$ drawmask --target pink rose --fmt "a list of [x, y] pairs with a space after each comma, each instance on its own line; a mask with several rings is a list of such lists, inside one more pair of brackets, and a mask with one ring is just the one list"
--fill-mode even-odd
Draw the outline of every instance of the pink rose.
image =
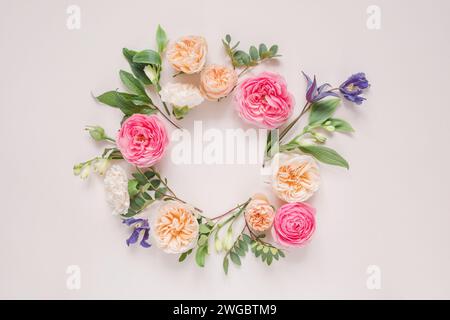
[[272, 129], [277, 128], [283, 124], [291, 115], [293, 110], [294, 100], [293, 96], [287, 91], [287, 85], [283, 77], [277, 74], [267, 72], [263, 72], [258, 76], [246, 79], [237, 87], [237, 91], [235, 97], [237, 104], [237, 109], [241, 118], [248, 122], [256, 125], [261, 128]]
[[282, 245], [290, 247], [299, 247], [305, 245], [315, 231], [315, 209], [306, 203], [298, 202], [296, 203], [289, 203], [282, 206], [277, 210], [273, 226], [272, 233], [275, 240]]
[[125, 160], [139, 167], [150, 167], [162, 158], [166, 147], [169, 141], [165, 126], [157, 115], [151, 115], [135, 114], [125, 120], [117, 135], [117, 145]]

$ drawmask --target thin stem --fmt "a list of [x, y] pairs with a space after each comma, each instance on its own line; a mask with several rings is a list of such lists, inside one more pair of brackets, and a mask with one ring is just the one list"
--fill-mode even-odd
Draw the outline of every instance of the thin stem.
[[300, 114], [282, 131], [279, 138], [280, 140], [280, 142], [289, 131], [298, 121], [309, 109], [310, 107], [310, 103], [308, 102], [306, 102]]
[[216, 220], [221, 218], [232, 212], [233, 212], [239, 208], [247, 204], [248, 204], [249, 200], [248, 200], [244, 203], [240, 204], [224, 213], [218, 216], [211, 218], [209, 219], [212, 220]]
[[179, 126], [170, 119], [170, 117], [169, 117], [163, 112], [162, 111], [160, 108], [155, 105], [154, 106], [162, 115], [162, 116], [174, 126], [178, 129], [181, 129], [181, 127]]
[[107, 137], [105, 137], [105, 140], [109, 141], [113, 143], [117, 143], [116, 142], [113, 138]]

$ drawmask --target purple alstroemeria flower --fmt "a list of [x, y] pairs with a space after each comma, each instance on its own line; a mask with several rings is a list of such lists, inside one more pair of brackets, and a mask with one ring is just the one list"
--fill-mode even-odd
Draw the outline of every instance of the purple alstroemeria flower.
[[331, 85], [327, 83], [323, 84], [318, 87], [317, 84], [316, 77], [314, 76], [313, 80], [306, 74], [302, 71], [302, 73], [304, 76], [307, 82], [306, 100], [311, 103], [317, 102], [318, 101], [326, 97], [331, 96], [338, 97], [338, 95], [331, 90], [326, 90], [331, 87]]
[[339, 90], [343, 94], [344, 98], [359, 105], [366, 99], [360, 96], [363, 92], [363, 90], [370, 86], [365, 76], [365, 73], [356, 73], [349, 77], [345, 82], [340, 85]]
[[151, 246], [152, 245], [146, 241], [149, 239], [149, 235], [150, 227], [148, 221], [148, 219], [144, 219], [128, 218], [130, 219], [126, 219], [122, 222], [128, 226], [132, 226], [133, 227], [133, 231], [129, 238], [126, 241], [127, 245], [129, 246], [137, 242], [140, 234], [143, 233], [143, 236], [140, 242], [140, 245], [145, 248], [147, 248]]

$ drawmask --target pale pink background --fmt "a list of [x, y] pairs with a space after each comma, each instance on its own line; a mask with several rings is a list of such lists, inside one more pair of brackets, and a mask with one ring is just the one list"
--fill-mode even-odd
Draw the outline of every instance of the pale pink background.
[[[0, 134], [2, 141], [0, 190], [2, 219], [0, 223], [0, 298], [192, 298], [196, 299], [261, 298], [450, 298], [450, 203], [448, 182], [450, 178], [449, 126], [450, 108], [447, 96], [450, 79], [450, 46], [448, 40], [450, 3], [446, 1], [265, 1], [167, 1], [48, 1], [0, 0]], [[283, 74], [301, 106], [305, 87], [300, 70], [318, 74], [320, 80], [337, 84], [352, 72], [365, 71], [372, 84], [367, 103], [360, 107], [342, 107], [338, 116], [348, 119], [357, 130], [353, 136], [336, 134], [328, 143], [350, 161], [351, 171], [322, 165], [323, 186], [311, 202], [318, 210], [318, 228], [312, 243], [304, 249], [289, 252], [286, 259], [268, 268], [249, 254], [240, 270], [230, 266], [230, 276], [224, 276], [221, 267], [222, 259], [214, 254], [208, 258], [205, 270], [197, 268], [192, 260], [179, 264], [174, 257], [153, 249], [127, 248], [124, 241], [129, 232], [111, 214], [104, 197], [103, 186], [98, 176], [84, 182], [72, 176], [72, 165], [97, 154], [102, 150], [82, 131], [84, 124], [100, 124], [113, 133], [118, 127], [121, 113], [95, 103], [90, 94], [121, 87], [117, 71], [129, 68], [121, 53], [122, 47], [141, 49], [154, 47], [154, 31], [158, 23], [162, 23], [171, 39], [188, 34], [204, 35], [209, 43], [208, 62], [227, 63], [219, 39], [229, 32], [245, 46], [260, 42], [277, 43], [283, 56], [280, 61], [260, 67]], [[159, 167], [179, 195], [212, 214], [220, 213], [257, 191], [267, 191], [256, 166], [174, 166], [168, 157]], [[205, 128], [248, 128], [235, 115], [230, 99], [219, 104], [206, 104], [193, 111], [181, 124], [190, 129], [194, 120], [203, 120]], [[81, 7], [81, 30], [70, 31], [66, 27], [66, 7], [72, 3]], [[81, 290], [66, 289], [66, 267], [79, 264], [82, 273]], [[368, 291], [366, 267], [377, 264], [382, 270], [382, 289]], [[382, 12], [381, 30], [368, 30], [366, 8], [372, 4], [380, 5]], [[165, 79], [172, 72], [167, 65]]]

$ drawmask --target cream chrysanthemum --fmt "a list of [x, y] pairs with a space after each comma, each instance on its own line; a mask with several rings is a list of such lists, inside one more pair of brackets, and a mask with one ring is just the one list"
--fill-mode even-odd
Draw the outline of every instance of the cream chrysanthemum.
[[123, 214], [127, 212], [130, 204], [130, 201], [128, 191], [128, 179], [126, 173], [123, 168], [117, 165], [113, 165], [110, 169], [108, 169], [105, 175], [104, 182], [106, 194], [107, 202], [112, 208], [115, 215], [119, 214]]
[[292, 153], [279, 153], [274, 158], [272, 164], [272, 188], [279, 198], [287, 202], [301, 202], [305, 201], [313, 195], [318, 190], [320, 183], [320, 178], [319, 169], [316, 161], [311, 156]]
[[173, 253], [175, 254], [184, 252], [192, 248], [195, 244], [197, 239], [199, 228], [198, 222], [194, 213], [194, 210], [191, 206], [174, 201], [170, 201], [165, 203], [161, 206], [153, 219], [151, 228], [153, 237], [157, 245], [166, 253]]

